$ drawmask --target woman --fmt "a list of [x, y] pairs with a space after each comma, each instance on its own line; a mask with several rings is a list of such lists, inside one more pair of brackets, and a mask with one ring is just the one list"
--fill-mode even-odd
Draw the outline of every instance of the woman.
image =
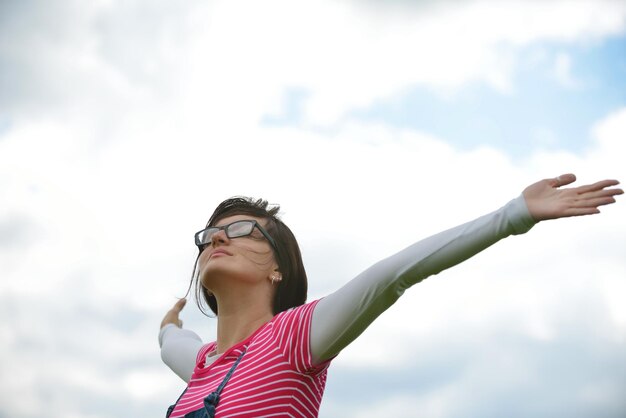
[[205, 302], [217, 316], [217, 340], [205, 345], [195, 333], [182, 329], [179, 315], [186, 302], [182, 299], [168, 312], [162, 322], [159, 337], [163, 361], [189, 385], [168, 412], [168, 417], [317, 417], [325, 383], [327, 369], [332, 359], [368, 327], [374, 319], [395, 302], [406, 289], [427, 277], [459, 263], [509, 235], [525, 233], [538, 221], [599, 213], [598, 206], [615, 203], [614, 196], [624, 193], [613, 179], [574, 188], [559, 188], [575, 181], [573, 173], [554, 178], [540, 181], [526, 188], [520, 196], [494, 212], [421, 241], [374, 265], [329, 296], [306, 304], [306, 276], [297, 243], [291, 232], [276, 216], [278, 208], [267, 210], [267, 202], [238, 198], [230, 199], [219, 205], [204, 229], [196, 234], [196, 243], [200, 251], [192, 278], [200, 308]]

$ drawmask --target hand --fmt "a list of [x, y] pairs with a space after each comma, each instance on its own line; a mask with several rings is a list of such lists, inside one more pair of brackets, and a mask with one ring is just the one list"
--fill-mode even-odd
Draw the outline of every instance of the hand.
[[179, 319], [179, 315], [186, 303], [186, 299], [183, 298], [178, 300], [175, 304], [166, 314], [163, 319], [161, 324], [161, 328], [170, 323], [182, 328], [183, 322]]
[[527, 187], [523, 192], [524, 197], [531, 216], [537, 221], [566, 217], [587, 215], [600, 213], [598, 206], [611, 204], [615, 202], [614, 196], [622, 194], [623, 190], [616, 188], [608, 188], [619, 184], [618, 180], [603, 180], [593, 184], [570, 188], [559, 189], [560, 187], [573, 183], [576, 179], [575, 174], [564, 174], [554, 178], [542, 180]]

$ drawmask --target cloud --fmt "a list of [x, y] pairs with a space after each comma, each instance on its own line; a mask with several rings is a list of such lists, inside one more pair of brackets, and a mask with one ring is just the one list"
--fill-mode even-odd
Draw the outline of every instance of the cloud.
[[84, 125], [90, 132], [82, 140], [104, 141], [111, 134], [130, 109], [177, 95], [178, 77], [172, 76], [186, 66], [185, 49], [177, 47], [189, 41], [193, 34], [187, 31], [197, 28], [194, 17], [206, 14], [197, 9], [200, 2], [187, 2], [185, 8], [177, 7], [168, 2], [152, 2], [148, 9], [142, 1], [120, 3], [104, 1], [81, 4], [70, 1], [60, 1], [53, 4], [34, 0], [12, 5], [5, 4], [1, 28], [5, 41], [0, 47], [2, 77], [0, 83], [3, 94], [0, 100], [0, 107], [13, 125], [32, 122], [33, 118], [42, 119], [65, 119], [76, 125]]
[[[415, 9], [407, 3], [390, 7], [361, 3], [227, 2], [180, 4], [102, 1], [85, 5], [72, 2], [3, 4], [1, 29], [13, 39], [0, 47], [4, 83], [0, 106], [11, 122], [0, 134], [0, 243], [6, 251], [0, 252], [0, 311], [4, 319], [0, 328], [2, 416], [118, 416], [129, 411], [138, 416], [157, 416], [181, 393], [180, 381], [160, 363], [155, 333], [164, 311], [185, 291], [195, 254], [192, 238], [218, 202], [234, 194], [262, 196], [281, 204], [284, 218], [299, 238], [311, 280], [311, 297], [321, 297], [381, 258], [425, 236], [497, 208], [534, 179], [575, 170], [583, 183], [605, 176], [626, 179], [622, 160], [626, 113], [619, 108], [592, 127], [590, 148], [578, 154], [551, 149], [515, 161], [507, 154], [485, 146], [462, 151], [425, 130], [392, 128], [382, 123], [342, 119], [346, 112], [419, 83], [448, 93], [468, 83], [484, 83], [502, 91], [514, 88], [519, 48], [530, 44], [588, 42], [624, 31], [624, 8], [619, 2], [513, 2], [509, 3], [455, 2]], [[623, 411], [624, 382], [612, 371], [621, 369], [626, 314], [619, 296], [624, 294], [624, 222], [619, 203], [599, 216], [538, 225], [528, 236], [511, 238], [457, 268], [417, 285], [335, 362], [321, 416], [368, 416], [385, 411], [411, 417], [417, 404], [424, 416], [461, 416], [490, 416], [506, 407], [540, 416], [552, 413], [576, 394], [569, 413], [604, 410], [608, 417]], [[215, 322], [200, 317], [190, 304], [183, 316], [186, 324], [207, 338], [214, 334]], [[370, 381], [388, 383], [395, 393], [380, 385], [381, 396], [363, 404], [363, 367]], [[300, 115], [292, 115], [281, 100], [287, 91], [303, 92]], [[292, 116], [299, 122], [291, 126], [262, 123], [270, 115]], [[538, 140], [550, 139], [549, 132], [538, 132]], [[540, 397], [555, 392], [553, 401]]]
[[[95, 401], [122, 399], [118, 405], [134, 403], [142, 412], [178, 395], [179, 383], [159, 362], [154, 328], [174, 296], [184, 291], [194, 254], [189, 232], [205, 222], [208, 207], [235, 190], [279, 197], [285, 219], [300, 238], [311, 279], [311, 294], [318, 297], [332, 290], [377, 260], [422, 237], [494, 209], [516, 194], [530, 178], [575, 167], [582, 181], [594, 180], [600, 171], [624, 178], [622, 164], [611, 156], [623, 152], [619, 137], [623, 118], [621, 109], [596, 125], [594, 148], [584, 155], [545, 152], [515, 165], [504, 154], [487, 148], [462, 152], [429, 135], [364, 123], [348, 125], [331, 138], [294, 129], [267, 128], [254, 131], [256, 142], [245, 139], [222, 146], [197, 143], [197, 150], [208, 149], [190, 160], [215, 175], [193, 177], [194, 170], [177, 163], [186, 147], [152, 146], [152, 158], [143, 158], [140, 172], [134, 171], [136, 161], [153, 142], [154, 136], [130, 136], [132, 140], [114, 143], [74, 179], [75, 165], [53, 170], [52, 163], [42, 158], [38, 171], [30, 173], [40, 191], [28, 200], [13, 201], [10, 208], [46, 222], [48, 235], [24, 252], [4, 287], [6, 316], [15, 319], [5, 327], [5, 349], [12, 364], [31, 364], [41, 346], [54, 359], [48, 367], [24, 373], [21, 381], [4, 381], [3, 386], [23, 390], [41, 381], [64, 391], [51, 391], [47, 398], [59, 409], [70, 401], [64, 392]], [[517, 408], [521, 398], [514, 395], [520, 387], [535, 396], [531, 382], [545, 381], [545, 387], [562, 385], [557, 375], [575, 364], [579, 369], [567, 383], [609, 412], [621, 408], [612, 391], [622, 387], [609, 372], [592, 377], [593, 364], [583, 360], [598, 355], [598, 347], [589, 343], [589, 335], [604, 345], [608, 367], [619, 367], [620, 342], [612, 336], [623, 334], [624, 316], [621, 308], [624, 225], [615, 208], [608, 208], [602, 216], [537, 226], [527, 236], [511, 238], [453, 270], [415, 286], [336, 361], [328, 391], [329, 416], [340, 416], [342, 408], [358, 408], [342, 390], [343, 382], [364, 381], [357, 372], [365, 363], [374, 380], [386, 381], [404, 393], [385, 396], [360, 413], [365, 416], [384, 407], [404, 408], [408, 402], [424, 403], [431, 416], [455, 416], [456, 411], [444, 405], [466, 404], [465, 412], [478, 408], [464, 393], [477, 394], [485, 413], [506, 401]], [[280, 176], [261, 160], [269, 149], [281, 149], [292, 157], [279, 163]], [[545, 377], [543, 368], [567, 349], [584, 350]], [[9, 402], [7, 408], [24, 416], [34, 415], [48, 404], [34, 393], [30, 413]], [[200, 165], [211, 148], [238, 158], [236, 166], [225, 156]], [[163, 388], [142, 386], [152, 375], [163, 377]], [[212, 334], [205, 323], [184, 320], [205, 336]], [[21, 133], [22, 142], [6, 137], [5, 146], [33, 146]], [[84, 403], [74, 406], [77, 415], [96, 410]], [[393, 357], [380, 341], [396, 341]], [[82, 372], [63, 374], [62, 370], [87, 371], [91, 381], [85, 382]], [[155, 137], [165, 138], [171, 133], [153, 128]], [[564, 394], [536, 416], [558, 406]], [[388, 227], [402, 219], [410, 221], [401, 228]], [[529, 368], [516, 368], [509, 355]], [[238, 143], [247, 152], [231, 154]], [[419, 318], [408, 329], [407, 318]], [[160, 171], [162, 165], [178, 169]], [[597, 250], [598, 242], [610, 250]]]
[[[591, 133], [593, 138], [597, 144], [597, 146], [593, 151], [601, 151], [608, 149], [622, 150], [624, 148], [622, 139], [623, 135], [626, 130], [626, 109], [622, 108], [614, 111], [603, 120], [594, 126]], [[617, 166], [616, 161], [613, 157], [611, 160], [612, 166]], [[611, 157], [611, 155], [600, 154], [598, 157]]]
[[[413, 7], [401, 2], [389, 7], [379, 2], [317, 2], [314, 6], [277, 1], [260, 6], [252, 2], [216, 2], [208, 6], [193, 2], [186, 9], [161, 1], [146, 8], [139, 2], [121, 4], [105, 2], [82, 6], [61, 2], [46, 12], [34, 1], [8, 10], [6, 21], [28, 21], [28, 31], [11, 22], [5, 29], [13, 41], [2, 49], [5, 78], [3, 105], [16, 117], [23, 111], [43, 114], [68, 109], [70, 118], [80, 108], [91, 107], [102, 127], [118, 122], [125, 114], [115, 109], [153, 107], [159, 99], [182, 99], [180, 111], [202, 112], [208, 121], [236, 123], [229, 115], [236, 114], [239, 121], [280, 113], [282, 91], [294, 87], [311, 93], [304, 107], [306, 124], [327, 126], [340, 120], [351, 109], [365, 107], [382, 98], [393, 96], [410, 86], [423, 85], [447, 94], [469, 83], [483, 83], [503, 92], [513, 88], [518, 49], [538, 42], [583, 43], [624, 32], [626, 9], [621, 2], [605, 1], [555, 2], [448, 2], [445, 6]], [[239, 13], [243, 5], [248, 13]]]
[[[290, 38], [293, 45], [289, 50], [305, 54], [301, 59], [309, 67], [291, 71], [280, 78], [314, 91], [306, 106], [307, 122], [325, 125], [341, 119], [347, 109], [367, 107], [377, 100], [395, 95], [410, 86], [423, 85], [447, 95], [470, 83], [483, 83], [499, 91], [509, 92], [513, 87], [519, 49], [541, 42], [568, 44], [584, 42], [623, 32], [625, 11], [623, 6], [613, 2], [577, 2], [574, 8], [571, 2], [449, 2], [440, 7], [422, 7], [422, 2], [396, 2], [394, 7], [385, 2], [353, 2], [351, 9], [335, 7], [324, 10], [324, 33], [313, 40]], [[362, 18], [354, 21], [349, 26], [342, 24], [355, 10], [364, 14]], [[302, 81], [291, 81], [294, 72], [301, 75]], [[317, 33], [313, 27], [306, 33]], [[281, 62], [280, 57], [273, 57], [275, 62]]]
[[34, 238], [35, 233], [33, 225], [29, 220], [24, 218], [19, 215], [15, 215], [9, 216], [6, 219], [0, 220], [0, 249], [9, 250], [16, 248], [22, 248], [30, 243]]

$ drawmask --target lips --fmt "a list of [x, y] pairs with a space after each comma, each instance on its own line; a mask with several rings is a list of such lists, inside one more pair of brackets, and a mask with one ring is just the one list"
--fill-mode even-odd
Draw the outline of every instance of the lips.
[[222, 249], [218, 249], [214, 251], [213, 251], [210, 256], [209, 258], [213, 258], [215, 256], [231, 256], [232, 254]]

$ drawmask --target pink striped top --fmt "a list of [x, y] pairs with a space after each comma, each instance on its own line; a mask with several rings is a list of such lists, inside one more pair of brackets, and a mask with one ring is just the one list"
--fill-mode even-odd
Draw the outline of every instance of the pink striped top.
[[206, 355], [217, 348], [215, 342], [204, 345], [198, 354], [197, 363], [186, 392], [178, 402], [170, 418], [184, 417], [189, 412], [203, 408], [204, 397], [215, 390], [240, 354], [246, 346], [246, 352], [221, 394], [219, 403], [216, 409], [216, 418], [235, 417], [317, 417], [325, 385], [327, 369], [330, 361], [313, 366], [310, 348], [310, 327], [313, 310], [318, 300], [278, 314], [269, 322], [261, 327], [246, 340], [232, 347], [210, 364], [206, 364]]

